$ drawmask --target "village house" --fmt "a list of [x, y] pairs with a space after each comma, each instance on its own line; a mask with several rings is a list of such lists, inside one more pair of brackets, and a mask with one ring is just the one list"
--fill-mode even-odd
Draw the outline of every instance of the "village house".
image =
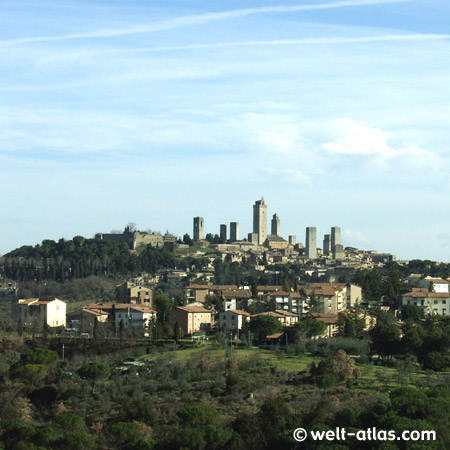
[[450, 292], [433, 292], [426, 288], [414, 288], [410, 291], [402, 296], [402, 305], [413, 305], [422, 308], [424, 312], [424, 316], [437, 315], [445, 316], [450, 314]]
[[151, 287], [140, 284], [136, 284], [132, 282], [127, 281], [117, 286], [116, 287], [116, 302], [121, 303], [129, 303], [146, 305], [152, 307], [153, 305], [153, 292]]
[[228, 310], [219, 314], [219, 326], [222, 331], [229, 332], [238, 333], [238, 331], [242, 329], [243, 325], [250, 320], [251, 314], [245, 311], [241, 310]]
[[174, 327], [177, 322], [185, 335], [194, 333], [200, 331], [206, 331], [211, 328], [212, 320], [212, 312], [205, 308], [196, 306], [185, 306], [181, 307], [178, 307], [170, 312], [169, 321], [170, 326]]
[[68, 314], [68, 323], [81, 333], [89, 333], [93, 335], [95, 323], [104, 324], [109, 324], [111, 332], [117, 334], [120, 329], [120, 324], [122, 321], [126, 335], [141, 335], [148, 336], [152, 322], [156, 321], [156, 311], [149, 306], [124, 303], [95, 303], [86, 306], [75, 312]]
[[13, 305], [12, 312], [12, 320], [17, 326], [20, 322], [25, 329], [42, 330], [45, 325], [52, 328], [65, 327], [66, 323], [66, 303], [63, 301], [56, 298], [52, 300], [43, 301], [36, 298], [31, 298], [27, 299], [20, 299], [17, 303]]

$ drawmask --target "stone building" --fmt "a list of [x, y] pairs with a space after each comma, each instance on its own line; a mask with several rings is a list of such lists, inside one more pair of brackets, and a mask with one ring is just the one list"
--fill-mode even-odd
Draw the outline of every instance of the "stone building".
[[193, 239], [197, 241], [200, 240], [204, 240], [204, 218], [202, 217], [194, 217], [193, 222]]
[[256, 244], [261, 245], [263, 244], [267, 237], [267, 206], [263, 197], [260, 201], [256, 201], [253, 207], [253, 233], [257, 233], [257, 240]]
[[316, 227], [307, 227], [306, 230], [306, 257], [310, 259], [317, 259], [317, 241], [316, 239], [317, 231]]

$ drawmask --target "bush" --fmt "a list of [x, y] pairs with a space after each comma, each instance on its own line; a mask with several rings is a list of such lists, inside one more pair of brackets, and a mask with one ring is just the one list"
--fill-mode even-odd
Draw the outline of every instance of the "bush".
[[330, 374], [325, 374], [317, 376], [315, 380], [317, 385], [318, 386], [322, 388], [327, 388], [335, 386], [337, 383], [337, 379], [334, 375]]

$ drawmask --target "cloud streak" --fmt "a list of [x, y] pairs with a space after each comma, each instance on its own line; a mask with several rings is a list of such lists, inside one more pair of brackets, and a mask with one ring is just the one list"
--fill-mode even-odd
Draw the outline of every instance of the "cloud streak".
[[350, 7], [367, 6], [386, 4], [410, 2], [412, 0], [346, 0], [341, 1], [326, 3], [299, 5], [286, 5], [239, 9], [214, 13], [207, 13], [195, 15], [183, 16], [177, 18], [160, 21], [149, 25], [139, 25], [131, 27], [115, 29], [104, 29], [88, 32], [73, 33], [64, 35], [54, 36], [40, 36], [19, 38], [0, 41], [0, 46], [18, 45], [29, 43], [48, 42], [72, 40], [85, 39], [95, 39], [117, 37], [128, 35], [157, 32], [162, 31], [201, 25], [209, 23], [234, 19], [255, 15], [279, 13], [333, 9]]
[[278, 46], [315, 45], [351, 44], [379, 42], [402, 41], [425, 41], [446, 40], [450, 40], [450, 34], [406, 34], [402, 35], [385, 35], [371, 36], [349, 37], [334, 37], [312, 38], [289, 39], [279, 40], [244, 41], [226, 42], [222, 42], [206, 44], [193, 44], [174, 46], [159, 46], [159, 47], [124, 50], [124, 52], [147, 53], [184, 50], [190, 50], [216, 48], [249, 47]]

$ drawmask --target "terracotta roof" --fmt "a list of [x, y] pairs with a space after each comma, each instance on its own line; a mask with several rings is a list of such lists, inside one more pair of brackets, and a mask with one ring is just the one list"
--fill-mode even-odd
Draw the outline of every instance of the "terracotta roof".
[[81, 308], [81, 312], [82, 310], [83, 312], [97, 316], [107, 315], [107, 313], [100, 310], [91, 309], [85, 308]]
[[282, 314], [286, 316], [294, 317], [298, 317], [298, 315], [289, 311], [281, 310], [276, 310], [275, 312], [279, 314]]
[[403, 297], [422, 298], [450, 298], [450, 293], [445, 293], [430, 292], [426, 289], [417, 289], [403, 295]]
[[251, 297], [251, 293], [247, 290], [222, 290], [222, 296], [226, 297], [234, 297], [247, 298]]
[[283, 290], [282, 286], [277, 286], [271, 285], [273, 286], [268, 285], [266, 286], [257, 286], [257, 290], [260, 291], [281, 291]]
[[281, 337], [283, 334], [284, 336], [284, 332], [278, 332], [280, 333], [276, 333], [272, 335], [267, 336], [266, 338], [269, 339], [277, 339]]
[[277, 318], [281, 318], [284, 316], [280, 314], [273, 311], [267, 311], [265, 312], [253, 315], [250, 317], [256, 317], [261, 315], [265, 315], [270, 316]]
[[289, 296], [291, 293], [284, 291], [280, 290], [282, 291], [273, 292], [265, 294], [266, 297], [283, 296]]
[[434, 284], [450, 284], [450, 282], [441, 278], [428, 278], [427, 276], [426, 280]]
[[224, 312], [229, 312], [234, 313], [240, 315], [247, 316], [251, 316], [251, 314], [249, 312], [241, 310], [229, 310]]
[[198, 289], [207, 290], [211, 287], [207, 285], [193, 284], [195, 285], [190, 285], [183, 288], [186, 289]]
[[36, 302], [40, 299], [36, 298], [29, 298], [27, 299], [19, 299], [18, 302], [20, 304], [24, 304], [24, 305]]
[[325, 323], [330, 324], [336, 324], [338, 321], [338, 315], [332, 314], [312, 314], [313, 317], [318, 320]]
[[207, 287], [211, 290], [237, 290], [239, 286], [235, 285], [211, 285]]
[[176, 310], [181, 310], [185, 311], [189, 313], [211, 313], [211, 311], [205, 308], [201, 307], [191, 306], [192, 307], [186, 306], [184, 307], [177, 307]]

